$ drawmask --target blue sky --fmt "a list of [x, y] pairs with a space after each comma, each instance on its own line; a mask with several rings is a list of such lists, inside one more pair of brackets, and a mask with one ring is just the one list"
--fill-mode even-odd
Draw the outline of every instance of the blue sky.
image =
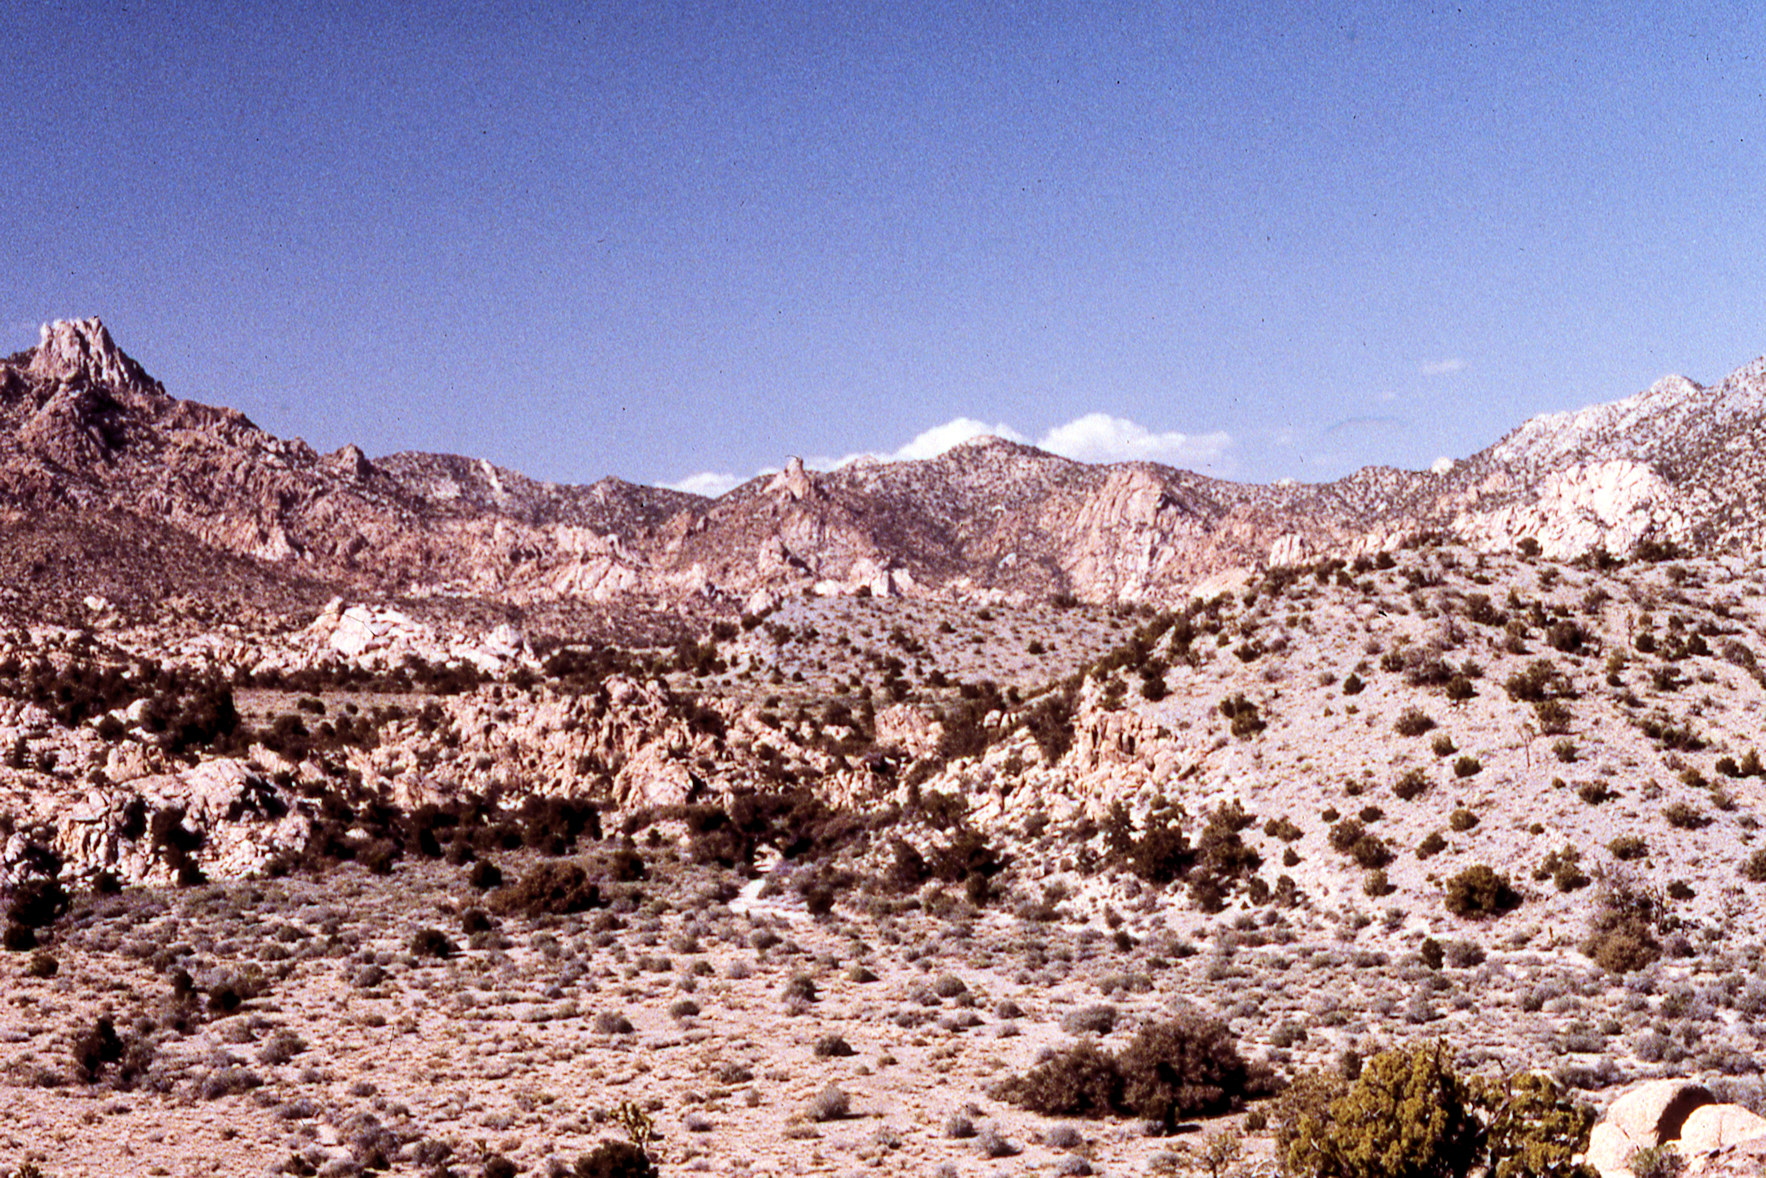
[[711, 489], [797, 454], [825, 463], [856, 453], [917, 456], [982, 428], [1093, 460], [1141, 456], [1247, 479], [1331, 479], [1370, 462], [1417, 467], [1484, 447], [1529, 414], [1626, 396], [1672, 370], [1709, 383], [1765, 351], [1766, 9], [1744, 4], [1640, 8], [1553, 5], [666, 4], [36, 4], [0, 6], [2, 351], [29, 346], [41, 320], [95, 314], [174, 394], [239, 407], [265, 428], [319, 447], [466, 452], [547, 479], [586, 483], [604, 474]]

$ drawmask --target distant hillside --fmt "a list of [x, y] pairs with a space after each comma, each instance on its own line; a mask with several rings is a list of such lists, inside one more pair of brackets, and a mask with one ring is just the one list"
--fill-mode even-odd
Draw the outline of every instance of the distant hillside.
[[[0, 362], [0, 511], [89, 564], [85, 527], [103, 519], [118, 553], [191, 549], [142, 583], [142, 593], [214, 596], [242, 576], [288, 587], [300, 599], [324, 592], [477, 599], [518, 606], [628, 601], [741, 603], [796, 591], [1167, 602], [1223, 570], [1380, 550], [1420, 533], [1441, 532], [1485, 550], [1508, 550], [1529, 536], [1556, 558], [1662, 542], [1751, 558], [1766, 539], [1760, 507], [1766, 468], [1754, 445], [1766, 407], [1766, 361], [1758, 361], [1708, 389], [1676, 376], [1616, 404], [1536, 418], [1443, 474], [1370, 467], [1331, 484], [1262, 486], [1226, 482], [1154, 464], [1086, 465], [998, 439], [978, 439], [927, 461], [857, 464], [818, 474], [793, 461], [780, 476], [754, 480], [715, 500], [607, 479], [585, 487], [543, 483], [468, 457], [407, 453], [371, 459], [352, 445], [322, 456], [303, 442], [272, 437], [238, 412], [176, 399], [120, 349], [97, 318], [45, 325], [39, 345]], [[84, 577], [67, 579], [70, 593], [86, 593]]]

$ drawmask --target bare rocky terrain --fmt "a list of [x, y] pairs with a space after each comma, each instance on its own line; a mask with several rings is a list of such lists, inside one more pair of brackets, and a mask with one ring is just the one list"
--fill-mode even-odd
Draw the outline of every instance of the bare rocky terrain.
[[[1385, 1049], [1433, 1044], [1464, 1077], [1539, 1073], [1614, 1126], [1590, 1156], [1612, 1178], [1635, 1149], [1679, 1138], [1699, 1173], [1755, 1173], [1766, 984], [1762, 953], [1766, 573], [1758, 560], [1760, 365], [1709, 388], [1668, 380], [1624, 403], [1534, 421], [1444, 473], [1367, 471], [1326, 487], [1245, 487], [1146, 465], [1095, 468], [993, 440], [927, 462], [782, 472], [713, 501], [613, 482], [557, 488], [458, 457], [318, 455], [228, 412], [173, 400], [91, 320], [58, 324], [0, 368], [0, 491], [8, 575], [0, 603], [0, 860], [8, 915], [0, 1028], [0, 1164], [54, 1174], [570, 1173], [604, 1141], [640, 1138], [663, 1173], [1266, 1174], [1294, 1164], [1314, 1079], [1354, 1076]], [[1168, 1027], [1213, 1027], [1208, 1065], [1238, 1060], [1218, 1087], [1152, 1117], [1136, 1070]], [[1639, 1121], [1626, 1111], [1656, 1091], [1668, 1102]]]

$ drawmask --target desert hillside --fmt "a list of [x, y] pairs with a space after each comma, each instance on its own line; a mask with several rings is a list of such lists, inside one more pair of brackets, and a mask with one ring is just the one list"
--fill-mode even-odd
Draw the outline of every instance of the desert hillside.
[[1621, 1177], [1632, 1149], [1674, 1141], [1707, 1174], [1757, 1172], [1763, 974], [1766, 602], [1746, 437], [1760, 410], [1758, 365], [1709, 388], [1669, 381], [1619, 404], [1533, 421], [1443, 472], [1366, 471], [1329, 487], [1245, 487], [1151, 466], [1089, 467], [1008, 442], [979, 441], [925, 462], [786, 470], [712, 501], [618, 483], [553, 487], [459, 457], [314, 453], [228, 412], [172, 399], [92, 321], [59, 324], [0, 368], [6, 585], [0, 597], [0, 821], [7, 1001], [0, 1009], [0, 1162], [53, 1175], [724, 1173], [1328, 1174], [1345, 1125], [1377, 1124], [1380, 1077], [1433, 1075], [1429, 1107], [1466, 1107], [1464, 1149], [1498, 1161], [1504, 1124]]

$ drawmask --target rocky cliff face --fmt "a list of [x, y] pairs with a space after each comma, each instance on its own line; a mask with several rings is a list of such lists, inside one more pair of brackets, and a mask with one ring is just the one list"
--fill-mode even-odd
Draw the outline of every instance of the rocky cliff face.
[[1737, 553], [1759, 553], [1766, 529], [1756, 505], [1766, 484], [1766, 464], [1753, 444], [1766, 411], [1766, 361], [1758, 361], [1708, 389], [1676, 376], [1615, 404], [1539, 417], [1443, 474], [1371, 468], [1331, 484], [1262, 486], [1229, 483], [1153, 464], [1090, 466], [996, 439], [979, 439], [926, 462], [857, 463], [830, 473], [806, 471], [799, 462], [715, 500], [607, 479], [586, 487], [545, 484], [467, 457], [407, 453], [372, 459], [353, 446], [322, 456], [301, 441], [274, 438], [237, 412], [175, 399], [120, 349], [97, 318], [45, 325], [39, 344], [0, 363], [0, 510], [49, 534], [73, 520], [132, 521], [274, 577], [359, 593], [473, 597], [519, 604], [717, 597], [733, 602], [792, 592], [1046, 597], [1063, 593], [1094, 601], [1169, 600], [1220, 570], [1377, 549], [1423, 531], [1443, 531], [1486, 549], [1508, 548], [1530, 536], [1552, 557], [1570, 557], [1598, 548], [1624, 553], [1645, 537]]

